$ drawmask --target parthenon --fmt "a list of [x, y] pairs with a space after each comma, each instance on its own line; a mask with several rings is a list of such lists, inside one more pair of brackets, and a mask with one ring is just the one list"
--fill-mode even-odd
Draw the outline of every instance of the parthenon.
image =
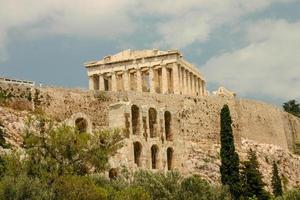
[[160, 51], [155, 49], [153, 50], [149, 50], [133, 51], [128, 49], [112, 56], [105, 56], [102, 60], [87, 62], [85, 65], [89, 79], [89, 90], [112, 91], [130, 91], [145, 92], [167, 94], [176, 94], [202, 96], [206, 96], [205, 79], [195, 66], [185, 60], [180, 52], [176, 50]]

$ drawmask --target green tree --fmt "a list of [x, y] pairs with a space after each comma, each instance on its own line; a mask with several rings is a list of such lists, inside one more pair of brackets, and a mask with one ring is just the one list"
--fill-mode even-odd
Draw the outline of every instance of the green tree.
[[271, 179], [272, 187], [273, 195], [276, 196], [282, 196], [282, 188], [281, 177], [280, 179], [278, 168], [276, 163], [274, 160], [273, 164], [272, 173], [272, 181]]
[[150, 196], [143, 188], [135, 186], [131, 186], [117, 192], [115, 196], [114, 195], [113, 200], [151, 200], [151, 198]]
[[300, 117], [300, 104], [296, 102], [298, 101], [295, 100], [289, 100], [289, 101], [284, 103], [283, 105], [284, 111], [288, 112], [289, 113], [298, 117]]
[[176, 199], [177, 193], [179, 191], [182, 178], [178, 172], [156, 173], [155, 173], [148, 171], [138, 171], [138, 172], [134, 174], [134, 178], [133, 185], [136, 186], [141, 187], [150, 194], [152, 199], [155, 200]]
[[30, 178], [24, 175], [13, 177], [15, 176], [6, 176], [1, 180], [0, 185], [0, 199], [11, 200], [49, 200], [53, 199], [53, 194], [51, 190], [46, 186], [48, 185], [44, 183], [38, 178]]
[[32, 176], [49, 178], [49, 176], [53, 178], [66, 175], [85, 175], [91, 172], [101, 172], [107, 169], [108, 165], [108, 158], [114, 154], [116, 150], [120, 148], [122, 144], [121, 142], [122, 138], [118, 130], [110, 131], [108, 130], [100, 132], [96, 132], [92, 134], [88, 133], [79, 133], [77, 129], [69, 126], [63, 125], [56, 127], [52, 126], [50, 121], [49, 123], [43, 119], [39, 119], [35, 129], [28, 127], [25, 133], [23, 147], [25, 148], [27, 156], [26, 162], [28, 171], [28, 175]]
[[91, 200], [104, 200], [108, 199], [108, 195], [105, 189], [102, 188], [97, 186], [89, 177], [83, 176], [71, 176], [67, 175], [69, 176], [62, 176], [56, 179], [54, 183], [53, 184], [53, 192], [55, 196], [54, 200], [55, 199], [62, 200], [84, 200], [82, 199]]
[[230, 199], [230, 193], [221, 188], [221, 190], [210, 185], [207, 181], [203, 179], [199, 176], [198, 175], [194, 175], [186, 178], [182, 181], [180, 191], [179, 191], [177, 199], [179, 200], [183, 199], [188, 200], [207, 200], [226, 199]]
[[259, 170], [259, 162], [258, 164], [256, 153], [251, 148], [248, 153], [248, 160], [243, 162], [241, 175], [242, 181], [243, 192], [243, 196], [249, 198], [256, 197], [261, 200], [267, 200], [269, 197], [269, 195], [264, 188], [265, 184], [262, 180], [262, 175]]
[[300, 198], [300, 188], [296, 189], [298, 188], [293, 188], [295, 189], [292, 189], [288, 191], [284, 194], [284, 200], [299, 200]]
[[234, 139], [233, 135], [232, 126], [231, 128], [232, 121], [229, 108], [228, 105], [224, 105], [221, 111], [221, 132], [220, 130], [221, 146], [220, 152], [221, 158], [221, 167], [220, 165], [221, 180], [223, 185], [228, 185], [231, 194], [233, 199], [238, 199], [240, 195], [240, 188], [239, 165], [239, 157], [235, 150]]

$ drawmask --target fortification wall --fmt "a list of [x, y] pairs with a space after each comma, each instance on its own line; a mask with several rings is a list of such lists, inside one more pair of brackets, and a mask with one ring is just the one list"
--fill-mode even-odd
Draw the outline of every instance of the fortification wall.
[[[75, 89], [53, 88], [30, 88], [32, 99], [25, 94], [17, 98], [33, 106], [29, 109], [17, 110], [7, 104], [0, 105], [0, 119], [4, 124], [8, 139], [15, 144], [20, 143], [20, 138], [16, 135], [21, 134], [27, 115], [34, 115], [37, 111], [46, 114], [58, 122], [65, 122], [74, 125], [76, 118], [85, 118], [90, 130], [97, 130], [116, 125], [129, 130], [124, 140], [126, 144], [111, 161], [113, 167], [124, 165], [134, 170], [138, 168], [152, 169], [152, 146], [156, 145], [158, 149], [157, 170], [168, 170], [168, 161], [167, 150], [172, 147], [172, 169], [176, 169], [185, 174], [198, 173], [212, 182], [219, 182], [219, 172], [220, 158], [219, 154], [220, 110], [225, 103], [229, 105], [233, 121], [232, 125], [237, 146], [241, 159], [245, 158], [246, 152], [250, 147], [258, 150], [258, 156], [267, 176], [271, 169], [272, 159], [281, 163], [280, 167], [285, 176], [290, 180], [289, 186], [299, 184], [296, 179], [300, 174], [300, 165], [300, 157], [290, 152], [297, 152], [300, 140], [300, 119], [284, 112], [274, 106], [256, 101], [215, 96], [199, 97], [194, 97], [178, 95], [166, 95], [129, 92], [97, 92]], [[149, 131], [149, 108], [154, 108], [157, 112], [157, 122], [154, 126], [157, 132], [156, 136], [151, 139]], [[132, 118], [133, 113], [131, 109], [134, 104], [139, 108], [140, 133], [133, 135]], [[172, 140], [168, 141], [166, 139], [164, 115], [166, 111], [170, 112], [172, 120], [171, 119]], [[140, 166], [135, 162], [134, 142], [139, 142], [143, 148], [140, 157]], [[23, 90], [30, 91], [24, 88], [17, 91], [15, 86], [11, 85], [5, 89], [21, 92]], [[148, 134], [146, 137], [144, 132]]]

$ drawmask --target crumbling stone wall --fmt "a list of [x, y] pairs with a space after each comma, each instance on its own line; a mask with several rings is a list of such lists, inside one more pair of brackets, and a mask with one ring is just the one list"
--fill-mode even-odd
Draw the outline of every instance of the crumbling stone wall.
[[[158, 148], [156, 170], [167, 170], [171, 168], [186, 174], [193, 173], [198, 173], [212, 182], [219, 182], [219, 172], [220, 158], [219, 154], [220, 110], [224, 104], [228, 104], [232, 115], [235, 140], [241, 158], [245, 157], [246, 151], [250, 146], [258, 150], [258, 156], [263, 166], [268, 170], [264, 173], [268, 178], [271, 167], [271, 158], [280, 157], [281, 169], [284, 175], [289, 181], [288, 186], [300, 184], [294, 177], [299, 177], [299, 170], [300, 158], [290, 152], [297, 152], [300, 138], [300, 119], [283, 112], [274, 106], [259, 102], [247, 100], [216, 96], [196, 97], [177, 95], [167, 95], [131, 92], [97, 92], [74, 89], [52, 88], [32, 88], [33, 95], [31, 101], [26, 98], [18, 98], [33, 105], [32, 110], [19, 111], [10, 107], [0, 106], [0, 119], [3, 123], [9, 142], [17, 145], [20, 141], [20, 134], [28, 115], [37, 111], [42, 112], [58, 122], [74, 124], [77, 118], [81, 117], [87, 120], [88, 130], [96, 130], [113, 126], [124, 128], [126, 132], [125, 145], [114, 158], [111, 158], [112, 168], [116, 168], [123, 165], [133, 170], [141, 168], [152, 169], [152, 154], [151, 149], [155, 144]], [[158, 112], [155, 126], [157, 136], [150, 138], [149, 113], [149, 108], [153, 108]], [[139, 128], [134, 130], [138, 133], [133, 134], [132, 119], [132, 105], [136, 105], [139, 109]], [[165, 133], [166, 120], [164, 115], [166, 111], [171, 112], [171, 126], [172, 140], [167, 141]], [[137, 141], [142, 146], [140, 157], [136, 159], [139, 152], [134, 145]], [[5, 89], [9, 90], [12, 86], [15, 93], [19, 92], [18, 87], [10, 85]], [[28, 89], [20, 87], [20, 92]], [[172, 160], [167, 159], [172, 155]], [[271, 149], [280, 149], [275, 151]]]

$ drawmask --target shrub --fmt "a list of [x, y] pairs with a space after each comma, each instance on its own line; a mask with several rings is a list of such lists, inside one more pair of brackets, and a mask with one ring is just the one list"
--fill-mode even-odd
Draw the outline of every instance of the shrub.
[[98, 99], [98, 100], [102, 102], [109, 101], [110, 101], [110, 97], [108, 96], [106, 92], [102, 91], [97, 91], [94, 93], [94, 97]]
[[106, 190], [102, 188], [95, 185], [95, 184], [90, 178], [81, 176], [62, 176], [57, 179], [54, 183], [53, 190], [55, 195], [55, 199], [64, 200], [70, 200], [68, 199], [76, 200], [80, 200], [84, 199], [89, 200], [106, 200], [108, 197]]
[[182, 179], [182, 178], [178, 172], [167, 172], [166, 174], [162, 173], [155, 173], [147, 171], [138, 171], [134, 176], [134, 184], [135, 186], [139, 186], [143, 188], [151, 195], [152, 199], [156, 200], [163, 199], [176, 199], [177, 193], [180, 189], [180, 183]]
[[23, 176], [12, 177], [14, 176], [7, 176], [2, 179], [0, 183], [0, 199], [11, 200], [49, 200], [53, 199], [53, 193], [46, 187], [48, 186], [44, 184], [38, 179], [32, 179], [22, 175]]
[[115, 198], [114, 196], [113, 200], [150, 200], [151, 198], [149, 194], [142, 188], [141, 187], [131, 186], [116, 193]]
[[178, 194], [178, 200], [182, 199], [189, 200], [206, 200], [225, 199], [230, 199], [230, 194], [227, 188], [220, 188], [211, 186], [208, 182], [200, 177], [200, 176], [195, 175], [184, 179], [181, 184], [181, 188]]
[[299, 200], [300, 198], [300, 189], [294, 189], [287, 191], [284, 195], [284, 200]]

